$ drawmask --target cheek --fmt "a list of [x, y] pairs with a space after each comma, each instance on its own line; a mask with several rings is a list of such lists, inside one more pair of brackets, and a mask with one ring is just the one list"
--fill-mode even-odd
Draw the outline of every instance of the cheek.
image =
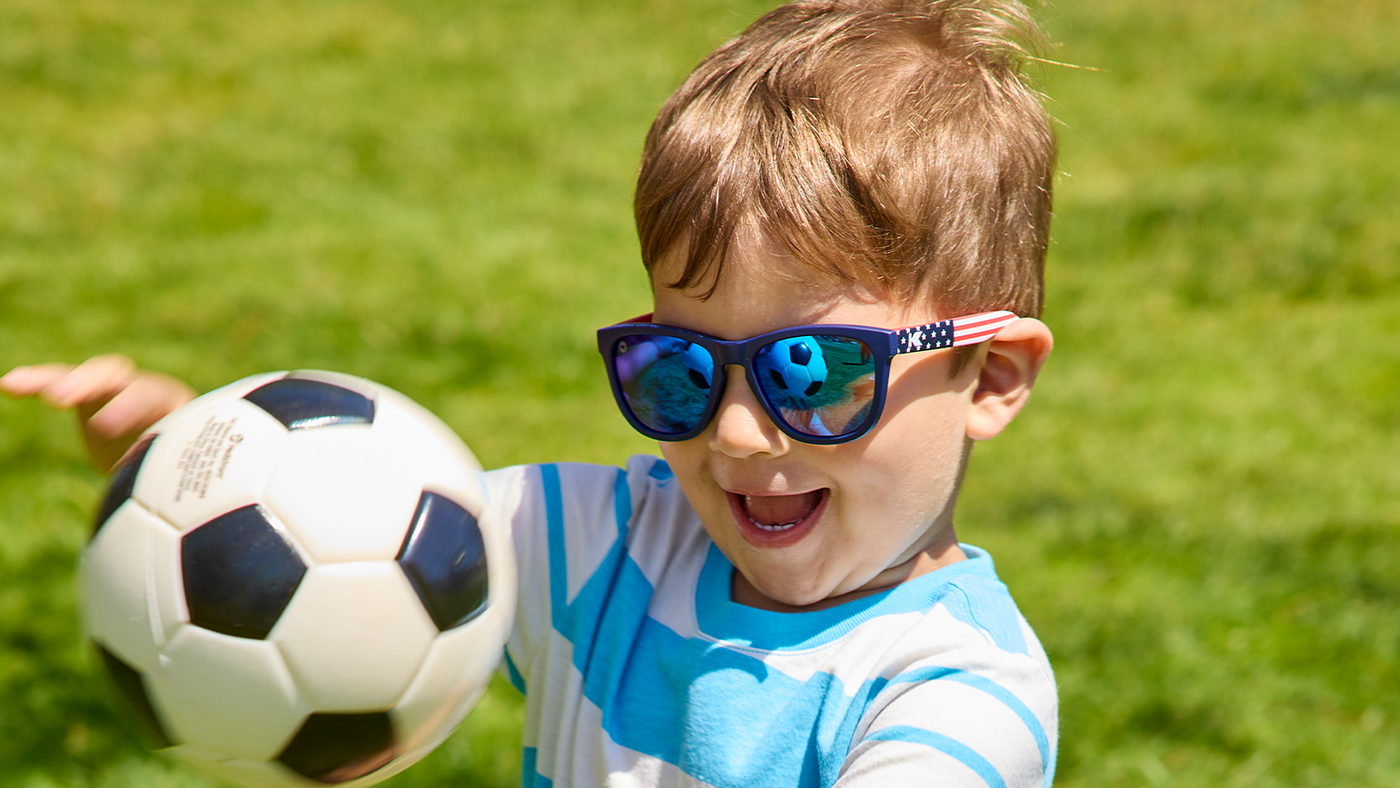
[[677, 479], [682, 482], [683, 488], [686, 483], [685, 478], [688, 474], [686, 468], [687, 453], [679, 448], [679, 444], [666, 442], [658, 442], [659, 452]]
[[701, 475], [701, 453], [693, 445], [701, 438], [694, 441], [680, 442], [658, 442], [660, 452], [693, 507], [700, 511], [703, 502], [698, 496], [703, 486]]
[[945, 464], [952, 460], [955, 465], [962, 453], [966, 439], [966, 424], [969, 402], [962, 392], [946, 391], [910, 400], [892, 399], [878, 431], [874, 433], [870, 454], [880, 456], [880, 463], [902, 467], [926, 467], [931, 464]]
[[678, 466], [692, 465], [696, 464], [696, 458], [702, 449], [695, 445], [702, 439], [695, 439], [690, 441], [676, 442], [656, 442], [662, 458], [675, 470]]
[[873, 503], [902, 522], [927, 523], [939, 518], [955, 494], [963, 466], [967, 442], [965, 434], [965, 404], [959, 394], [947, 392], [905, 404], [871, 436], [867, 449], [850, 468], [859, 479], [861, 499]]
[[977, 377], [969, 370], [955, 378], [950, 376], [953, 353], [939, 353], [923, 358], [911, 359], [901, 366], [899, 357], [890, 377], [883, 421], [886, 425], [893, 423], [899, 431], [909, 433], [919, 440], [940, 445], [948, 441], [950, 435], [963, 436], [966, 430], [966, 422]]
[[926, 508], [951, 495], [959, 478], [963, 454], [963, 438], [961, 433], [945, 425], [925, 425], [918, 427], [901, 427], [894, 436], [891, 446], [882, 447], [885, 451], [871, 452], [857, 470], [869, 488], [884, 497], [888, 505], [904, 508], [911, 506]]

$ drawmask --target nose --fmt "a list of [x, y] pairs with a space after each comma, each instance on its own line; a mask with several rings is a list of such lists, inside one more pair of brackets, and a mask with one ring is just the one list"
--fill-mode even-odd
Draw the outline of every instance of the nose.
[[726, 375], [725, 391], [711, 425], [709, 443], [712, 450], [736, 458], [742, 458], [758, 454], [780, 455], [786, 452], [789, 439], [775, 426], [750, 388], [741, 368], [731, 368]]

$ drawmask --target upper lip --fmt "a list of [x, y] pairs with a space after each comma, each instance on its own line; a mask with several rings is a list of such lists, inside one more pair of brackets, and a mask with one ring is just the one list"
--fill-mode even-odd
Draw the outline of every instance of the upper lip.
[[771, 496], [800, 495], [825, 489], [829, 486], [816, 479], [812, 479], [811, 475], [772, 466], [759, 467], [749, 465], [725, 468], [711, 467], [710, 476], [714, 483], [725, 492], [739, 496], [753, 496], [758, 497]]
[[721, 485], [724, 490], [728, 493], [742, 497], [770, 497], [794, 495], [801, 495], [825, 489], [819, 486], [803, 487], [784, 485], [737, 485], [733, 486]]

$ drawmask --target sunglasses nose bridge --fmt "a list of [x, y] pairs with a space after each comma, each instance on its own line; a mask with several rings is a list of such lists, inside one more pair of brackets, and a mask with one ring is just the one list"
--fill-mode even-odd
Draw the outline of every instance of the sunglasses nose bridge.
[[715, 357], [717, 367], [741, 366], [745, 366], [747, 351], [747, 342], [738, 342], [715, 341], [710, 349], [711, 354]]
[[[753, 365], [759, 349], [752, 341], [716, 341], [711, 348], [711, 352], [715, 359], [717, 370], [727, 384], [728, 378], [732, 375], [743, 381], [751, 396], [766, 408], [762, 395], [754, 388], [756, 371]], [[719, 395], [723, 396], [725, 392], [721, 391]]]
[[[708, 421], [708, 441], [713, 450], [732, 457], [741, 458], [758, 454], [776, 455], [786, 451], [789, 442], [783, 430], [776, 422], [776, 416], [753, 385], [740, 360], [721, 367], [730, 373], [724, 377], [715, 394], [712, 413]], [[737, 370], [729, 370], [729, 367], [742, 367]]]

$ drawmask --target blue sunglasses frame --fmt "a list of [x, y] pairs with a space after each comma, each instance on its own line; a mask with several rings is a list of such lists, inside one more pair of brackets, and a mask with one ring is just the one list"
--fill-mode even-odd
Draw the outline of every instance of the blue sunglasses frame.
[[[897, 355], [971, 345], [992, 339], [998, 331], [1020, 318], [1010, 311], [992, 311], [896, 330], [841, 324], [816, 324], [789, 327], [742, 340], [723, 340], [707, 334], [650, 322], [651, 314], [599, 329], [596, 335], [616, 403], [631, 426], [646, 437], [661, 441], [680, 442], [699, 436], [712, 421], [724, 394], [728, 366], [742, 366], [749, 386], [769, 419], [787, 436], [804, 444], [829, 445], [855, 441], [869, 432], [880, 419], [885, 401], [891, 360]], [[789, 424], [756, 377], [756, 359], [761, 350], [779, 341], [798, 336], [828, 336], [853, 339], [864, 344], [872, 353], [874, 393], [866, 418], [855, 429], [836, 435], [815, 435], [803, 432]], [[627, 336], [671, 337], [704, 347], [716, 363], [707, 400], [696, 425], [681, 433], [661, 432], [646, 425], [632, 412], [615, 364], [618, 343]]]

